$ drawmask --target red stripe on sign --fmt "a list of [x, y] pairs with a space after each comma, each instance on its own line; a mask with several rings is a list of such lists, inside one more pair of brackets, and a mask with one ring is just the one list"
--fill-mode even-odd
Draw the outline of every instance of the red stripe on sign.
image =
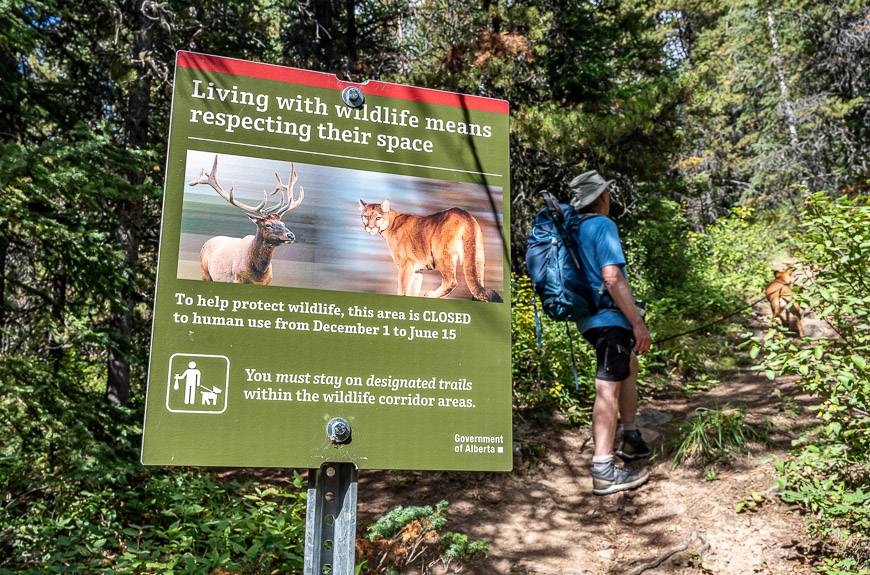
[[308, 86], [339, 90], [351, 85], [359, 86], [365, 94], [431, 104], [438, 104], [504, 114], [509, 113], [509, 105], [508, 101], [382, 82], [370, 81], [364, 84], [356, 84], [339, 80], [335, 75], [294, 68], [183, 51], [177, 53], [176, 65], [180, 67], [297, 84]]

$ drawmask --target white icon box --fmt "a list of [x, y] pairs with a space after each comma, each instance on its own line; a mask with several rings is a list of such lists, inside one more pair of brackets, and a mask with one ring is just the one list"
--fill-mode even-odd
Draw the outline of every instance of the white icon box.
[[[230, 362], [228, 357], [221, 355], [176, 353], [169, 358], [166, 399], [166, 410], [175, 413], [220, 414], [226, 411], [228, 402], [229, 372]], [[175, 361], [181, 357], [183, 361]]]

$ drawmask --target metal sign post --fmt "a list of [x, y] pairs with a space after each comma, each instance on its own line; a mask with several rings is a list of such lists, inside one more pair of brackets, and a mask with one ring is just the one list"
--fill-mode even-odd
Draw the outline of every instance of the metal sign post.
[[[304, 563], [304, 575], [353, 575], [355, 564], [355, 548], [358, 472], [354, 463], [325, 463], [318, 469], [309, 469], [306, 521]], [[331, 443], [337, 446], [350, 443], [352, 438], [350, 423], [342, 418], [334, 418], [327, 424], [327, 435]]]
[[308, 498], [306, 520], [304, 566], [304, 575], [353, 575], [355, 564], [356, 517], [358, 474], [355, 465], [351, 463], [326, 463], [318, 469], [309, 469]]

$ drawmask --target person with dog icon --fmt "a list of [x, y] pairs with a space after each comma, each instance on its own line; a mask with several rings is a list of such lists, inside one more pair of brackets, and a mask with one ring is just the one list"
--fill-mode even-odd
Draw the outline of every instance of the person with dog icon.
[[637, 354], [645, 353], [651, 347], [651, 338], [643, 318], [643, 309], [634, 301], [625, 271], [626, 262], [617, 226], [610, 218], [610, 186], [614, 180], [607, 181], [594, 170], [579, 175], [570, 182], [571, 205], [583, 218], [575, 237], [585, 278], [593, 293], [598, 295], [597, 312], [577, 321], [578, 330], [596, 350], [597, 366], [595, 379], [596, 395], [593, 410], [593, 425], [594, 453], [591, 469], [594, 495], [604, 495], [638, 487], [648, 480], [650, 474], [647, 468], [618, 467], [613, 463], [618, 414], [623, 429], [620, 445], [614, 454], [626, 462], [648, 458], [652, 454], [635, 423], [637, 407]]
[[196, 361], [190, 361], [187, 369], [183, 372], [174, 376], [174, 383], [173, 390], [179, 390], [179, 380], [184, 378], [185, 384], [185, 396], [184, 401], [185, 405], [193, 405], [195, 402], [195, 392], [201, 381], [201, 371], [197, 367]]

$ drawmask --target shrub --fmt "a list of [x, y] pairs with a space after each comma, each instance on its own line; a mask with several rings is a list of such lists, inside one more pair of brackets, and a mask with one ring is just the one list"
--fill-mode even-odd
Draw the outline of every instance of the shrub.
[[472, 540], [465, 534], [445, 530], [448, 502], [442, 500], [434, 506], [398, 506], [383, 515], [366, 528], [366, 537], [356, 542], [363, 573], [388, 574], [397, 573], [413, 564], [422, 566], [421, 573], [429, 573], [432, 567], [439, 563], [446, 568], [454, 561], [463, 562], [486, 556], [489, 544], [481, 540]]
[[[570, 423], [577, 424], [588, 422], [590, 410], [589, 401], [594, 395], [594, 351], [584, 341], [574, 325], [549, 320], [540, 309], [540, 301], [537, 302], [541, 333], [541, 351], [538, 348], [533, 300], [535, 296], [529, 278], [525, 276], [513, 276], [512, 281], [512, 352], [514, 403], [518, 409], [557, 409], [564, 413]], [[575, 387], [571, 354], [571, 344], [576, 362], [578, 379]]]
[[803, 224], [797, 246], [800, 267], [810, 279], [795, 289], [802, 308], [811, 310], [837, 332], [832, 339], [797, 341], [781, 327], [772, 328], [763, 338], [756, 338], [751, 354], [763, 351], [761, 368], [772, 378], [778, 374], [793, 374], [800, 377], [800, 385], [821, 400], [818, 412], [820, 424], [799, 438], [790, 457], [778, 465], [782, 499], [806, 509], [813, 533], [826, 544], [829, 557], [819, 569], [830, 574], [865, 572], [859, 566], [870, 564], [870, 370], [867, 359], [870, 348], [870, 215], [868, 196], [832, 198], [823, 194], [807, 196], [802, 210]]

